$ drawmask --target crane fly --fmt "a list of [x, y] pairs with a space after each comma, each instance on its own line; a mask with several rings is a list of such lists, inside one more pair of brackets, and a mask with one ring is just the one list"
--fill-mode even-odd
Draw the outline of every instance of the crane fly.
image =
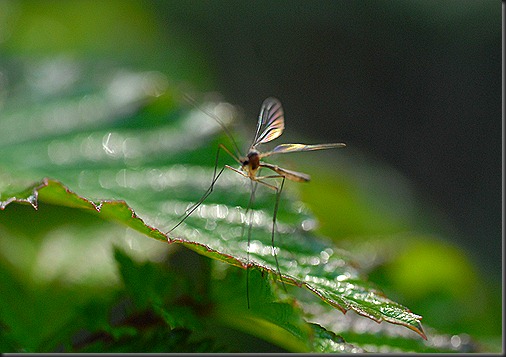
[[[172, 232], [190, 216], [211, 193], [217, 180], [226, 168], [237, 173], [251, 181], [251, 194], [246, 211], [247, 215], [254, 201], [257, 184], [261, 184], [275, 191], [276, 197], [273, 215], [273, 221], [271, 235], [272, 253], [275, 259], [277, 271], [280, 282], [284, 285], [274, 244], [276, 221], [281, 193], [286, 179], [297, 182], [310, 182], [310, 176], [304, 173], [290, 170], [262, 161], [262, 159], [273, 155], [289, 153], [331, 149], [345, 147], [345, 143], [333, 143], [309, 145], [296, 143], [279, 145], [270, 151], [262, 152], [258, 150], [258, 146], [269, 142], [279, 137], [284, 132], [284, 112], [281, 104], [278, 99], [269, 96], [262, 104], [257, 123], [255, 135], [246, 156], [240, 156], [238, 147], [233, 137], [220, 119], [215, 115], [203, 110], [208, 115], [218, 122], [232, 142], [236, 151], [236, 155], [221, 143], [219, 145], [216, 157], [213, 178], [210, 186], [199, 201], [187, 209], [181, 220], [168, 233]], [[224, 151], [234, 159], [240, 166], [236, 168], [225, 164], [218, 173], [217, 167], [220, 150]], [[252, 221], [250, 214], [248, 233], [247, 254], [247, 263], [249, 266], [250, 244]], [[273, 174], [259, 175], [260, 169], [269, 169]], [[265, 180], [282, 179], [279, 186]], [[247, 277], [248, 309], [249, 307], [249, 297], [248, 274]]]

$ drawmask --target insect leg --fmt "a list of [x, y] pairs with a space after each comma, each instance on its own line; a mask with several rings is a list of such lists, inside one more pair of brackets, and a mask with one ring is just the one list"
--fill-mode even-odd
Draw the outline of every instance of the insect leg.
[[249, 178], [249, 176], [240, 170], [239, 170], [228, 165], [225, 165], [226, 168], [231, 170], [247, 178]]
[[275, 231], [277, 214], [279, 206], [280, 197], [285, 181], [285, 177], [283, 177], [282, 180], [280, 187], [276, 191], [276, 201], [273, 216], [273, 222], [271, 239], [273, 251], [280, 280], [282, 284], [285, 291], [286, 293], [286, 287], [283, 280], [280, 270], [279, 264], [276, 252], [275, 251], [274, 241], [275, 235]]
[[261, 180], [264, 180], [262, 179], [280, 178], [285, 178], [285, 176], [281, 175], [271, 175], [267, 176], [263, 176], [255, 177], [255, 180], [274, 190], [277, 191], [277, 187], [275, 185], [269, 184]]
[[[275, 258], [276, 266], [280, 280], [282, 284], [285, 291], [286, 291], [286, 287], [283, 280], [281, 273], [277, 256], [274, 243], [276, 222], [279, 205], [280, 197], [284, 184], [286, 178], [281, 175], [272, 175], [268, 176], [255, 177], [255, 181], [260, 183], [276, 191], [276, 198], [273, 216], [273, 222], [271, 236], [271, 240], [272, 244], [273, 254]], [[282, 178], [281, 184], [279, 188], [276, 186], [261, 180], [266, 178]]]
[[241, 162], [237, 156], [230, 152], [230, 150], [222, 144], [220, 142], [219, 146], [219, 150], [220, 148], [222, 149], [230, 155], [237, 163], [241, 164]]
[[[250, 251], [250, 244], [252, 228], [252, 216], [253, 212], [250, 209], [255, 199], [255, 194], [257, 187], [257, 183], [251, 180], [251, 193], [250, 198], [245, 213], [247, 217], [249, 212], [248, 227], [247, 252], [247, 262], [246, 281], [247, 303], [248, 309], [250, 308], [249, 289], [249, 273]], [[242, 226], [241, 237], [242, 237], [244, 233], [244, 225]]]
[[184, 214], [180, 217], [180, 221], [172, 228], [167, 232], [167, 234], [172, 232], [174, 230], [186, 220], [203, 202], [212, 192], [214, 188], [214, 185], [220, 176], [223, 172], [225, 168], [224, 165], [218, 173], [217, 169], [219, 157], [220, 149], [224, 149], [228, 153], [236, 160], [238, 159], [233, 155], [230, 152], [224, 145], [220, 144], [219, 145], [216, 156], [213, 177], [211, 184], [202, 197], [196, 203], [186, 210]]

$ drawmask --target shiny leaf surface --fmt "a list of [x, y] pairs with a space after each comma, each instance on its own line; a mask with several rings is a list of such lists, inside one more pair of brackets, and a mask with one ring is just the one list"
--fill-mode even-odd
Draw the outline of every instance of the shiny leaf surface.
[[[249, 198], [249, 181], [227, 169], [217, 182], [213, 193], [183, 224], [170, 234], [166, 234], [191, 204], [199, 200], [211, 183], [218, 143], [230, 144], [220, 126], [199, 109], [187, 107], [162, 74], [150, 72], [131, 72], [120, 69], [111, 69], [106, 77], [90, 68], [69, 59], [67, 65], [82, 75], [63, 86], [59, 83], [47, 83], [48, 88], [24, 88], [34, 93], [31, 104], [19, 105], [22, 98], [10, 98], [0, 115], [0, 210], [7, 210], [12, 202], [29, 204], [36, 209], [40, 202], [78, 209], [131, 228], [159, 241], [182, 245], [200, 254], [244, 269], [254, 267], [270, 273], [265, 275], [278, 279], [270, 234], [275, 197], [270, 190], [259, 187], [253, 211], [249, 260], [245, 208]], [[290, 184], [283, 192], [278, 215], [275, 245], [284, 284], [304, 288], [313, 293], [323, 302], [344, 312], [350, 310], [378, 322], [384, 321], [405, 326], [426, 338], [420, 323], [421, 317], [389, 299], [366, 281], [350, 255], [314, 233], [315, 219], [298, 197], [296, 184]], [[226, 123], [231, 123], [235, 109], [227, 103], [208, 102], [203, 105]], [[231, 158], [220, 157], [219, 165], [235, 163]], [[287, 324], [281, 323], [282, 328], [297, 335]], [[251, 299], [256, 298], [251, 285]]]

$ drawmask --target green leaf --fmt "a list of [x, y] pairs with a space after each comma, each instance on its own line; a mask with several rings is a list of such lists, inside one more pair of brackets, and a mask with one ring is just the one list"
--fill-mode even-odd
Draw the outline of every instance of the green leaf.
[[324, 353], [361, 353], [366, 351], [359, 347], [352, 345], [346, 343], [343, 338], [330, 331], [326, 330], [321, 326], [317, 324], [311, 324], [311, 328], [313, 329], [315, 337], [313, 338], [314, 350]]
[[[275, 301], [286, 295], [279, 289], [272, 295], [258, 295], [267, 277], [279, 278], [271, 240], [272, 217], [275, 195], [263, 186], [256, 191], [249, 255], [247, 230], [243, 230], [245, 210], [249, 197], [249, 181], [227, 169], [217, 182], [213, 193], [185, 222], [170, 234], [166, 233], [177, 223], [187, 207], [198, 201], [211, 182], [218, 143], [230, 144], [221, 127], [201, 110], [187, 108], [162, 74], [150, 72], [129, 72], [115, 68], [108, 69], [109, 76], [101, 76], [102, 72], [78, 62], [68, 61], [81, 76], [63, 91], [55, 93], [40, 93], [29, 103], [22, 94], [7, 101], [0, 120], [0, 210], [10, 211], [12, 203], [28, 204], [37, 209], [41, 203], [77, 209], [103, 220], [113, 221], [159, 241], [181, 245], [209, 258], [249, 270], [251, 311], [262, 301]], [[366, 281], [350, 255], [313, 232], [314, 218], [299, 198], [295, 183], [289, 182], [281, 198], [276, 230], [275, 246], [284, 285], [307, 289], [327, 304], [344, 312], [350, 310], [378, 322], [384, 321], [407, 327], [425, 338], [419, 316], [384, 296], [379, 290]], [[288, 312], [276, 305], [266, 304], [249, 318], [247, 313], [241, 314], [248, 298], [237, 292], [241, 285], [232, 284], [231, 296], [221, 297], [243, 305], [231, 314], [229, 322], [261, 334], [260, 323], [277, 326], [291, 335], [302, 340], [306, 327], [283, 317]], [[130, 291], [139, 305], [147, 307], [156, 294], [149, 292], [144, 296], [134, 286], [146, 276], [153, 276], [147, 267], [139, 266], [139, 275], [127, 274]], [[229, 124], [234, 116], [234, 108], [225, 103], [205, 102], [203, 106]], [[234, 164], [234, 160], [221, 156], [218, 165]], [[2, 213], [0, 224], [5, 227], [16, 222], [6, 222]], [[301, 351], [301, 346], [296, 343], [287, 347]], [[180, 321], [171, 321], [174, 326], [186, 324]], [[287, 293], [292, 294], [301, 289], [289, 289]]]
[[[261, 271], [253, 268], [248, 274], [221, 263], [215, 264], [211, 278], [210, 291], [203, 290], [196, 285], [190, 286], [188, 282], [199, 279], [200, 274], [185, 275], [189, 272], [174, 274], [166, 268], [173, 265], [162, 265], [149, 262], [138, 264], [119, 249], [115, 253], [126, 289], [140, 310], [152, 306], [154, 313], [162, 318], [172, 330], [185, 328], [193, 331], [199, 336], [215, 341], [226, 341], [227, 331], [221, 334], [223, 326], [239, 331], [253, 334], [284, 348], [289, 351], [304, 352], [312, 351], [323, 352], [341, 352], [360, 351], [341, 338], [317, 325], [307, 323], [302, 317], [300, 309], [292, 302], [274, 302], [277, 286], [263, 276]], [[249, 309], [246, 303], [246, 279], [257, 288], [252, 291], [250, 297], [252, 303]], [[156, 303], [139, 305], [139, 301], [146, 301], [142, 294], [148, 295]], [[144, 317], [143, 321], [153, 320], [153, 317]], [[163, 291], [170, 286], [170, 293]], [[234, 290], [229, 287], [238, 287]]]

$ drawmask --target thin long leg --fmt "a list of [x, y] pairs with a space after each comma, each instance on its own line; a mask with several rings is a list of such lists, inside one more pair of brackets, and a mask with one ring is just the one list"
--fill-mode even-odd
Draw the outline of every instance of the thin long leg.
[[185, 211], [185, 213], [180, 217], [180, 221], [172, 228], [167, 232], [167, 234], [173, 231], [187, 219], [203, 202], [212, 192], [214, 188], [214, 185], [220, 176], [224, 172], [225, 166], [217, 173], [217, 169], [219, 157], [220, 149], [222, 149], [230, 155], [237, 161], [238, 160], [223, 144], [219, 144], [215, 160], [215, 164], [214, 168], [213, 177], [211, 184], [202, 197], [198, 201]]
[[228, 165], [225, 165], [225, 167], [247, 178], [251, 179], [251, 181], [259, 182], [260, 183], [276, 191], [277, 191], [277, 187], [276, 186], [263, 181], [261, 180], [265, 179], [278, 178], [283, 178], [286, 176], [280, 175], [271, 175], [265, 176], [251, 177], [242, 171], [232, 167]]
[[225, 165], [226, 168], [231, 170], [247, 178], [249, 178], [249, 176], [240, 170], [239, 170], [228, 165]]
[[[277, 271], [281, 282], [285, 291], [286, 291], [286, 287], [283, 280], [280, 269], [279, 263], [275, 249], [274, 241], [275, 235], [276, 222], [279, 205], [280, 197], [285, 181], [285, 177], [281, 175], [273, 175], [269, 176], [256, 177], [255, 180], [251, 180], [252, 188], [252, 193], [246, 211], [246, 215], [254, 201], [254, 195], [257, 187], [257, 183], [260, 183], [276, 191], [276, 198], [273, 216], [273, 222], [271, 236], [271, 241], [273, 252], [275, 259]], [[249, 222], [248, 232], [247, 255], [247, 261], [249, 265], [250, 251], [250, 244], [252, 225], [252, 220], [250, 217]], [[282, 178], [281, 184], [279, 188], [261, 180], [266, 178]], [[249, 268], [247, 268], [247, 280], [246, 285], [247, 295], [248, 309], [250, 308], [249, 291]], [[242, 172], [238, 172], [246, 176]], [[242, 232], [241, 236], [244, 234]]]
[[[249, 273], [250, 251], [250, 244], [252, 228], [252, 210], [250, 213], [250, 209], [255, 199], [255, 194], [257, 187], [257, 183], [251, 180], [251, 192], [250, 199], [247, 206], [245, 213], [246, 216], [250, 215], [248, 219], [248, 227], [247, 250], [247, 262], [246, 281], [247, 303], [248, 309], [250, 308], [249, 289]], [[241, 233], [241, 238], [244, 233], [244, 224]]]
[[230, 155], [237, 163], [241, 164], [241, 162], [237, 156], [230, 152], [230, 150], [224, 146], [224, 145], [220, 143], [219, 146], [219, 150], [220, 148], [222, 149]]
[[274, 240], [275, 236], [275, 232], [277, 213], [278, 211], [280, 198], [281, 194], [285, 181], [285, 177], [283, 177], [282, 182], [278, 190], [277, 189], [276, 200], [273, 216], [273, 222], [271, 239], [273, 252], [275, 259], [279, 277], [285, 291], [286, 293], [286, 287], [283, 280], [280, 270], [278, 259], [275, 250]]

